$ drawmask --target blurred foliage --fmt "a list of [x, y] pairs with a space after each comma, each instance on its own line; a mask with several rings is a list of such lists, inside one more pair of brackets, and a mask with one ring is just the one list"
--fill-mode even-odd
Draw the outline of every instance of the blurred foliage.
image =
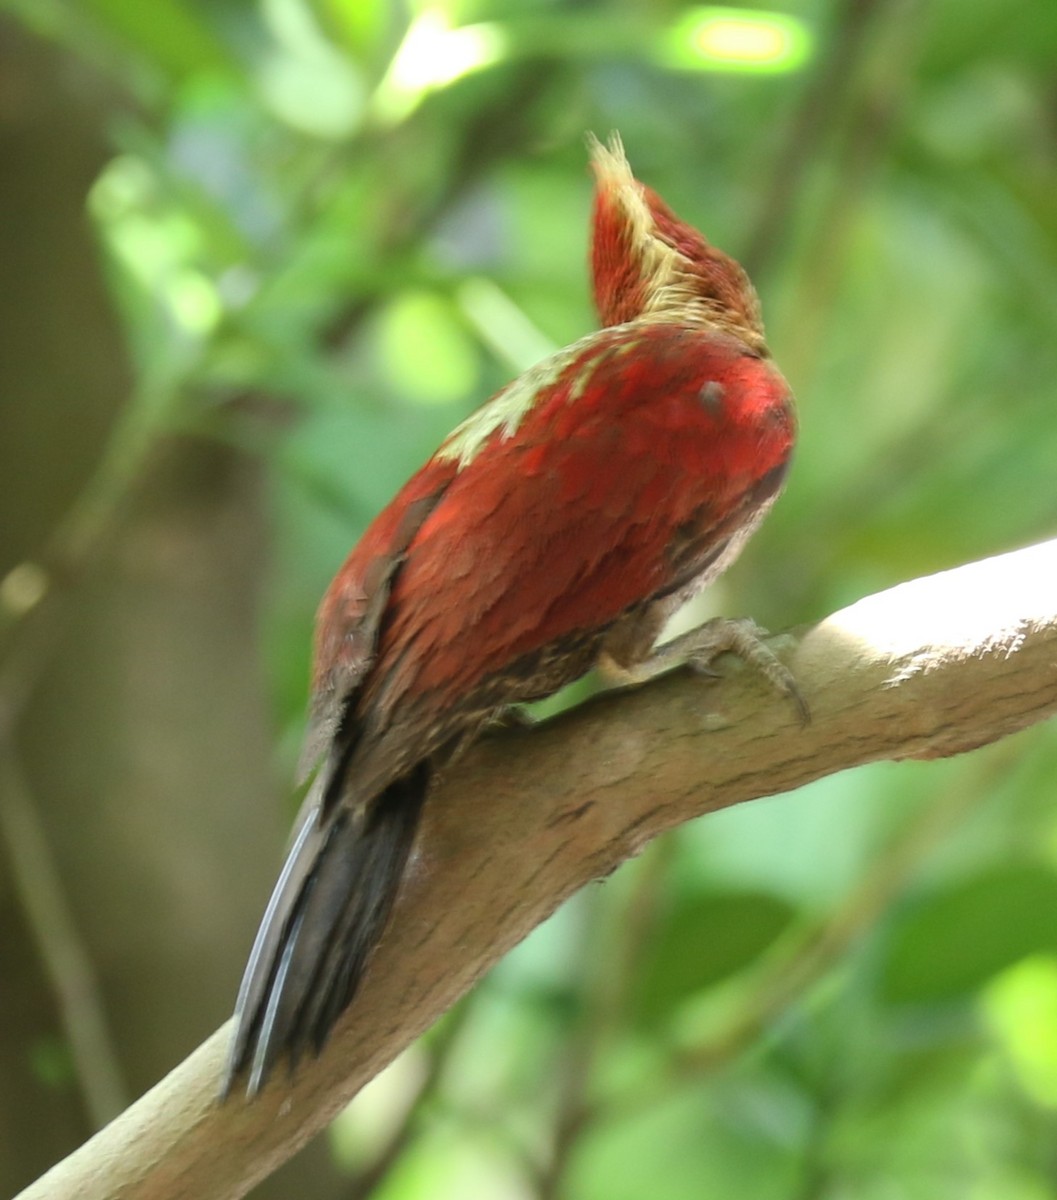
[[[728, 251], [746, 256], [763, 296], [771, 344], [801, 401], [802, 443], [787, 492], [737, 568], [706, 598], [711, 611], [750, 612], [772, 628], [807, 620], [894, 582], [1052, 535], [1057, 527], [1057, 119], [1054, 115], [1057, 6], [977, 0], [807, 0], [776, 17], [722, 9], [734, 26], [704, 45], [701, 12], [674, 1], [455, 0], [399, 4], [372, 0], [6, 0], [18, 19], [111, 82], [111, 158], [86, 197], [137, 378], [121, 426], [217, 439], [267, 464], [274, 549], [261, 635], [284, 770], [291, 773], [300, 733], [313, 609], [331, 573], [371, 516], [465, 413], [540, 355], [593, 327], [583, 265], [590, 196], [582, 134], [620, 129], [636, 172]], [[374, 1083], [333, 1126], [333, 1153], [351, 1191], [396, 1200], [463, 1196], [696, 1197], [1029, 1200], [1051, 1195], [1057, 1077], [1057, 738], [1042, 728], [950, 763], [879, 765], [695, 823], [570, 904], [506, 960], [435, 1032]], [[64, 1060], [52, 1046], [40, 1072], [54, 1077]]]

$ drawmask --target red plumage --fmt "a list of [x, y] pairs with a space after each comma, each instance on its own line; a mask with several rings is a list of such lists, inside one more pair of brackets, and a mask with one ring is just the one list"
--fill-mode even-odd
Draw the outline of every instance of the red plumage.
[[742, 270], [632, 177], [618, 144], [594, 148], [597, 189], [592, 260], [596, 301], [605, 327], [528, 371], [460, 427], [373, 522], [332, 582], [318, 616], [312, 708], [304, 765], [316, 770], [297, 835], [246, 969], [226, 1087], [246, 1068], [252, 1093], [282, 1056], [293, 1064], [306, 1047], [319, 1051], [336, 1017], [351, 1000], [395, 898], [435, 761], [512, 703], [546, 696], [602, 659], [626, 669], [642, 668], [666, 616], [728, 565], [778, 494], [796, 434], [789, 390], [767, 355], [755, 295]]

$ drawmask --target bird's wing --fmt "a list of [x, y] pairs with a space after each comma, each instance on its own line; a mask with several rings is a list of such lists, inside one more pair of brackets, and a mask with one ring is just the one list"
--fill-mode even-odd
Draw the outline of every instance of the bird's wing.
[[335, 738], [349, 705], [374, 662], [380, 629], [394, 580], [403, 564], [408, 548], [458, 472], [455, 463], [431, 461], [410, 479], [388, 506], [377, 516], [339, 570], [324, 597], [317, 617], [311, 706], [301, 759], [301, 776], [307, 778], [314, 770], [323, 777], [312, 791], [321, 803], [326, 797], [331, 776], [339, 764], [334, 760]]

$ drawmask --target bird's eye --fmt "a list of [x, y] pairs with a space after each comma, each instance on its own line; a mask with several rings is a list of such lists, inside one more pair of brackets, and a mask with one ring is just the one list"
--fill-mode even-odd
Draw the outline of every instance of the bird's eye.
[[723, 385], [716, 381], [712, 380], [704, 384], [699, 391], [699, 401], [707, 410], [713, 413], [719, 413], [722, 409], [725, 392]]

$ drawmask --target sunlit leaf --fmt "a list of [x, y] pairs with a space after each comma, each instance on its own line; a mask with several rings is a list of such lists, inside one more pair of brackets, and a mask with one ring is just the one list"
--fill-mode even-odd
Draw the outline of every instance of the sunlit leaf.
[[800, 18], [779, 12], [748, 9], [710, 7], [686, 11], [664, 34], [661, 44], [661, 54], [667, 65], [689, 69], [768, 73], [795, 71], [803, 67], [812, 52], [812, 40], [808, 28]]
[[381, 320], [380, 348], [385, 369], [396, 392], [419, 402], [434, 404], [447, 404], [472, 394], [478, 374], [477, 355], [461, 324], [454, 317], [451, 304], [447, 299], [425, 292], [409, 292], [391, 304]]

